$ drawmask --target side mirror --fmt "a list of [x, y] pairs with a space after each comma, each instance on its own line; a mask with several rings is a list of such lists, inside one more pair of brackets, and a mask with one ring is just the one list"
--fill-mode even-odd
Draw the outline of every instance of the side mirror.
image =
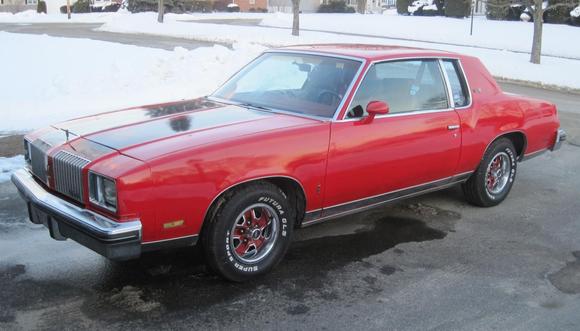
[[368, 116], [364, 118], [366, 122], [369, 122], [373, 120], [375, 116], [380, 115], [385, 115], [389, 113], [389, 107], [387, 103], [386, 102], [378, 101], [370, 101], [367, 106], [366, 111], [368, 114]]

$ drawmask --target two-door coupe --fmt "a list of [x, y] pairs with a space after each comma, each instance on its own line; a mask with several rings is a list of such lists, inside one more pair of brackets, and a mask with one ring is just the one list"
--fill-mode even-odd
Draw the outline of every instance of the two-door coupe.
[[468, 201], [479, 206], [495, 206], [507, 197], [515, 179], [517, 162], [546, 151], [558, 149], [565, 137], [553, 103], [505, 93], [477, 58], [447, 52], [398, 47], [337, 44], [298, 46], [266, 51], [206, 98], [115, 111], [64, 122], [30, 133], [24, 138], [28, 168], [15, 172], [11, 178], [28, 205], [31, 222], [45, 225], [56, 240], [72, 239], [112, 260], [138, 258], [142, 252], [171, 247], [194, 245], [200, 239], [211, 268], [228, 280], [243, 281], [268, 272], [281, 260], [290, 245], [293, 229], [461, 183]]

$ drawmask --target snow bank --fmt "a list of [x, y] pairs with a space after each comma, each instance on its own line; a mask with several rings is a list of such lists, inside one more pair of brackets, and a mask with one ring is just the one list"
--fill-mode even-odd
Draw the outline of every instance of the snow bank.
[[[103, 23], [113, 18], [121, 16], [133, 15], [125, 9], [121, 9], [117, 12], [91, 13], [71, 13], [71, 20], [68, 20], [67, 15], [59, 13], [57, 10], [51, 10], [48, 14], [40, 14], [33, 10], [29, 10], [13, 14], [0, 12], [0, 23], [62, 23], [66, 22], [79, 23]], [[268, 14], [262, 13], [203, 13], [177, 14], [167, 13], [164, 18], [171, 20], [179, 20], [183, 21], [194, 20], [204, 20], [213, 19], [217, 20], [232, 19], [262, 19], [268, 16]], [[157, 17], [157, 13], [142, 13], [136, 15], [152, 15]]]
[[[253, 26], [237, 26], [233, 27], [229, 25], [188, 22], [180, 22], [174, 17], [169, 19], [163, 24], [157, 24], [153, 13], [131, 15], [123, 18], [114, 18], [98, 29], [105, 31], [131, 33], [142, 33], [154, 35], [172, 36], [214, 42], [231, 43], [237, 42], [254, 43], [275, 47], [296, 44], [321, 43], [359, 43], [384, 44], [437, 49], [461, 53], [475, 56], [481, 59], [493, 75], [504, 78], [529, 81], [549, 85], [571, 88], [580, 89], [580, 61], [544, 56], [541, 65], [534, 65], [529, 62], [529, 54], [517, 53], [505, 50], [492, 50], [479, 48], [390, 39], [353, 36], [319, 32], [302, 31], [299, 37], [292, 36], [289, 31], [285, 29]], [[277, 21], [283, 22], [291, 20], [291, 15], [277, 13], [269, 15]], [[390, 19], [390, 16], [348, 14], [354, 17], [374, 19], [375, 17]], [[580, 48], [580, 43], [567, 43], [562, 43], [561, 47]], [[334, 20], [328, 19], [329, 26], [335, 24]], [[462, 22], [464, 20], [446, 19], [452, 21]], [[357, 27], [343, 22], [344, 26]], [[491, 39], [512, 39], [496, 37]], [[334, 14], [324, 14], [331, 18]], [[514, 22], [502, 22], [509, 25]], [[423, 34], [429, 34], [426, 29]]]
[[264, 50], [263, 46], [235, 44], [234, 51], [223, 46], [205, 47], [190, 51], [180, 48], [170, 51], [90, 40], [61, 38], [0, 32], [0, 45], [12, 51], [1, 54], [3, 65], [0, 76], [10, 79], [0, 79], [0, 107], [3, 119], [0, 123], [0, 131], [25, 131], [79, 116], [143, 104], [177, 100], [201, 96], [212, 92], [232, 74]]
[[0, 183], [6, 182], [6, 181], [10, 180], [11, 173], [16, 170], [25, 166], [25, 163], [23, 155], [19, 155], [12, 157], [8, 158], [4, 157], [0, 157]]
[[108, 17], [116, 15], [116, 13], [89, 13], [79, 14], [73, 13], [70, 20], [68, 20], [67, 15], [56, 12], [50, 14], [38, 13], [34, 10], [29, 10], [21, 12], [13, 14], [12, 13], [0, 12], [0, 23], [61, 23], [65, 22], [80, 23], [102, 23], [107, 21]]
[[[362, 34], [390, 38], [401, 38], [414, 40], [495, 48], [503, 50], [530, 52], [533, 32], [533, 24], [524, 22], [488, 20], [481, 16], [475, 17], [473, 37], [469, 35], [470, 27], [470, 20], [441, 17], [398, 16], [345, 14], [300, 14], [300, 28], [334, 32]], [[569, 40], [578, 40], [580, 33], [579, 27], [557, 24], [544, 24], [542, 48], [544, 55], [563, 56], [576, 58], [580, 59], [580, 42], [570, 43]], [[278, 13], [265, 16], [260, 25], [265, 26], [290, 28], [292, 23], [292, 15]]]

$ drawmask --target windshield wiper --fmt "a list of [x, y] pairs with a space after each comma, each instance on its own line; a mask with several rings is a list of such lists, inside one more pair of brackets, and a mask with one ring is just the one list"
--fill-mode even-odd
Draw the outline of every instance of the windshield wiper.
[[256, 105], [252, 103], [244, 102], [246, 103], [239, 103], [239, 106], [242, 106], [248, 108], [253, 108], [270, 112], [272, 112], [272, 109], [269, 108], [264, 106]]

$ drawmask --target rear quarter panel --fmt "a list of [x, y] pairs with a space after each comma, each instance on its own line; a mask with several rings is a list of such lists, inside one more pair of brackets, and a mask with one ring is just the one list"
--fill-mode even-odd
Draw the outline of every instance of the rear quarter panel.
[[529, 154], [549, 147], [553, 144], [559, 124], [555, 106], [548, 102], [527, 97], [504, 93], [489, 72], [477, 58], [469, 57], [463, 57], [461, 60], [472, 96], [472, 107], [465, 109], [459, 109], [458, 112], [462, 126], [462, 151], [458, 172], [472, 171], [478, 166], [487, 147], [497, 138], [508, 133], [519, 132], [524, 134], [526, 141], [524, 148], [524, 154]]

